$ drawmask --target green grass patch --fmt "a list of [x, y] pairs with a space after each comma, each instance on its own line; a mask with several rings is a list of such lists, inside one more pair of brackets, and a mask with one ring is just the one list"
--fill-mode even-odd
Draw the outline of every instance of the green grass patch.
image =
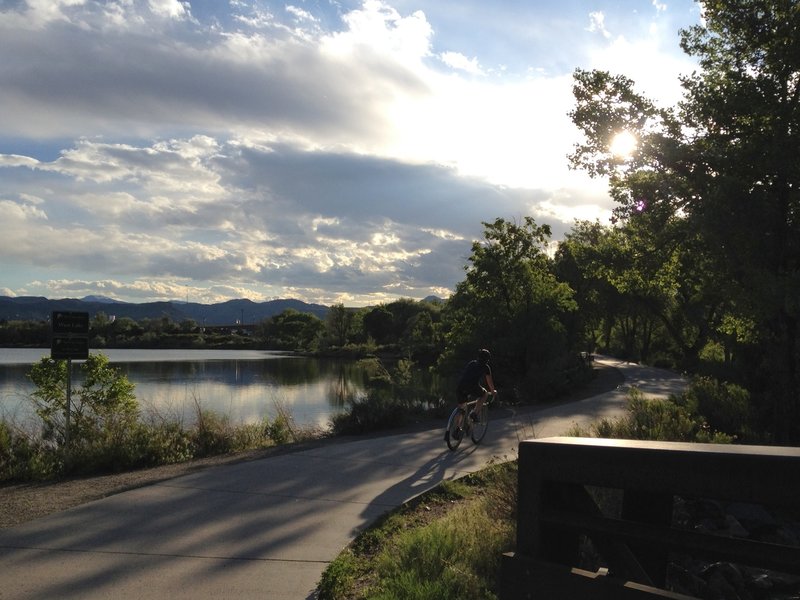
[[448, 481], [384, 516], [362, 534], [329, 565], [319, 583], [320, 600], [400, 599], [409, 600], [462, 598], [487, 600], [496, 597], [496, 584], [501, 554], [514, 548], [517, 469], [516, 461], [494, 465], [480, 472], [455, 481]]

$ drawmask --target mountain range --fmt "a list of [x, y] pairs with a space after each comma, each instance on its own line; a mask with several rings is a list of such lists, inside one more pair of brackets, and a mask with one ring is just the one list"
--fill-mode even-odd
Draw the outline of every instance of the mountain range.
[[101, 312], [110, 317], [120, 318], [127, 317], [137, 320], [167, 317], [173, 321], [178, 322], [190, 319], [204, 325], [231, 325], [239, 323], [250, 324], [256, 323], [289, 309], [311, 314], [324, 319], [330, 307], [317, 304], [311, 304], [292, 299], [280, 299], [257, 303], [246, 299], [239, 299], [213, 304], [205, 304], [173, 301], [140, 303], [123, 302], [99, 296], [90, 296], [80, 299], [48, 299], [44, 297], [21, 296], [17, 297], [0, 296], [0, 320], [26, 320], [41, 321], [50, 319], [52, 311], [65, 311], [88, 312], [90, 318]]

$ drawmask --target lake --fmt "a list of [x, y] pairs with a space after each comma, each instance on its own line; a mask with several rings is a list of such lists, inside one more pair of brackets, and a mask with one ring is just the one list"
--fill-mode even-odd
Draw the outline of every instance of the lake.
[[[291, 415], [298, 426], [308, 425], [326, 427], [332, 416], [346, 408], [347, 400], [366, 393], [365, 374], [355, 362], [294, 356], [276, 352], [248, 350], [142, 350], [108, 349], [102, 351], [114, 367], [119, 368], [135, 386], [135, 394], [144, 413], [154, 413], [189, 424], [193, 423], [198, 406], [228, 417], [232, 423], [251, 423], [274, 417], [279, 407]], [[31, 366], [44, 356], [50, 356], [50, 349], [22, 349], [0, 348], [0, 416], [24, 426], [36, 422], [29, 396], [34, 387], [26, 376]], [[73, 363], [73, 385], [79, 384], [79, 361]]]

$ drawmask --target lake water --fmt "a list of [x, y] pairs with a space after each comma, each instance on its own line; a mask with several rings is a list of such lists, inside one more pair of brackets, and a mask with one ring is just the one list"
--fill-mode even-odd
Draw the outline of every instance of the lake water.
[[[347, 407], [347, 400], [366, 393], [365, 375], [355, 362], [299, 357], [268, 351], [210, 350], [124, 350], [108, 349], [103, 351], [113, 366], [120, 369], [135, 386], [135, 394], [144, 413], [153, 412], [189, 424], [193, 422], [198, 406], [228, 417], [232, 423], [250, 423], [274, 417], [279, 407], [290, 414], [297, 425], [328, 426], [331, 416]], [[32, 365], [51, 353], [49, 349], [18, 349], [0, 348], [0, 415], [23, 426], [36, 420], [29, 397], [34, 388], [26, 376]], [[73, 363], [73, 385], [79, 384], [79, 361]]]

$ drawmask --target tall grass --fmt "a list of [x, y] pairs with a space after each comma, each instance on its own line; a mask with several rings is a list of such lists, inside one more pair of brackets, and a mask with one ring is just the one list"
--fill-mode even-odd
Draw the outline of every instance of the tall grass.
[[456, 482], [445, 482], [437, 488], [384, 517], [377, 525], [361, 535], [325, 570], [319, 590], [321, 600], [359, 600], [363, 599], [398, 600], [434, 600], [462, 599], [489, 600], [496, 597], [495, 583], [502, 553], [511, 549], [514, 543], [516, 495], [516, 462], [494, 465], [481, 473], [468, 476]]
[[6, 420], [0, 420], [0, 482], [43, 480], [69, 475], [101, 474], [177, 463], [210, 456], [260, 449], [310, 439], [321, 434], [312, 428], [296, 426], [288, 410], [276, 401], [276, 416], [253, 423], [232, 423], [229, 417], [204, 409], [200, 402], [195, 400], [195, 422], [187, 426], [179, 419], [152, 412], [143, 416], [123, 430], [115, 430], [111, 436], [101, 429], [90, 441], [78, 440], [71, 445], [68, 457], [63, 447], [37, 433], [18, 427]]
[[749, 431], [749, 397], [743, 389], [733, 385], [709, 380], [705, 378], [697, 378], [692, 381], [686, 391], [679, 395], [673, 395], [666, 399], [645, 397], [640, 390], [634, 388], [629, 392], [627, 411], [624, 416], [616, 419], [604, 419], [586, 428], [575, 426], [567, 434], [578, 437], [594, 436], [608, 438], [714, 443], [731, 443], [741, 438], [742, 434]]

